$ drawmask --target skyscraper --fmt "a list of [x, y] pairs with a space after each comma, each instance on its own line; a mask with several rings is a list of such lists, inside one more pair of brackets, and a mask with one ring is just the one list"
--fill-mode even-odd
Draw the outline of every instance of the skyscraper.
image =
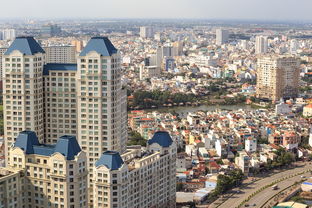
[[228, 30], [220, 29], [216, 29], [216, 43], [217, 45], [221, 45], [227, 42], [228, 42], [229, 38], [229, 32]]
[[299, 65], [300, 62], [297, 58], [288, 56], [266, 56], [258, 59], [257, 64], [257, 87], [256, 91], [257, 97], [262, 98], [266, 98], [271, 100], [276, 101], [282, 98], [296, 97], [298, 93], [299, 79], [300, 70]]
[[90, 177], [92, 177], [92, 169], [95, 162], [101, 155], [103, 151], [112, 150], [122, 153], [126, 150], [127, 132], [126, 104], [126, 90], [122, 89], [121, 80], [120, 54], [107, 37], [96, 37], [91, 39], [79, 55], [77, 64], [78, 68], [77, 75], [77, 115], [78, 119], [77, 122], [78, 140], [83, 150], [87, 152]]
[[143, 38], [152, 38], [153, 36], [153, 28], [148, 26], [144, 26], [146, 27], [140, 27], [140, 37]]
[[14, 40], [16, 36], [16, 32], [15, 29], [6, 29], [2, 30], [2, 39], [5, 40]]
[[[78, 56], [76, 64], [66, 63], [45, 63], [46, 57], [45, 52], [33, 37], [18, 37], [3, 55], [4, 71], [4, 118], [6, 157], [6, 162], [11, 166], [15, 164], [15, 156], [19, 153], [17, 162], [28, 160], [29, 156], [43, 160], [49, 160], [58, 152], [65, 156], [78, 150], [67, 149], [66, 144], [73, 146], [71, 142], [76, 137], [75, 147], [77, 142], [87, 157], [84, 165], [88, 172], [88, 190], [79, 190], [79, 195], [74, 199], [69, 195], [69, 204], [75, 206], [64, 206], [67, 207], [85, 207], [83, 202], [87, 193], [89, 197], [88, 207], [94, 207], [94, 198], [100, 193], [93, 193], [99, 181], [94, 181], [94, 174], [95, 162], [100, 160], [103, 153], [111, 151], [116, 152], [121, 155], [127, 154], [131, 149], [127, 149], [127, 93], [121, 82], [120, 54], [107, 37], [96, 37], [92, 38]], [[157, 176], [153, 181], [160, 180], [159, 185], [150, 187], [153, 193], [159, 190], [161, 194], [157, 201], [161, 204], [175, 204], [175, 163], [176, 147], [168, 134], [160, 133], [149, 144], [149, 151], [156, 154], [152, 161], [141, 150], [140, 146], [136, 152], [137, 156], [131, 160], [138, 159], [139, 155], [147, 164], [136, 163], [144, 168], [153, 168], [153, 164], [163, 163], [161, 173], [167, 177]], [[58, 171], [66, 171], [62, 179], [70, 183], [72, 175], [69, 169], [60, 170], [59, 163], [52, 167]], [[49, 197], [50, 193], [45, 191], [38, 197], [36, 190], [29, 191], [30, 197], [35, 193], [37, 200], [44, 201], [42, 206], [46, 205], [45, 197]], [[144, 178], [145, 176], [137, 166], [135, 176], [129, 171], [132, 178]], [[30, 172], [30, 177], [38, 177], [38, 172]], [[24, 136], [15, 142], [20, 132]], [[38, 160], [35, 164], [29, 166], [39, 168], [41, 163], [37, 166]], [[100, 165], [109, 169], [109, 164], [104, 163]], [[129, 188], [130, 192], [135, 189], [133, 184]], [[115, 194], [115, 188], [113, 184], [111, 193]], [[126, 197], [127, 193], [121, 192], [121, 197]], [[110, 195], [108, 200], [113, 200], [115, 195]], [[58, 203], [60, 195], [53, 202]], [[123, 160], [131, 161], [129, 157]], [[15, 151], [14, 147], [21, 148]], [[138, 203], [145, 204], [144, 200]], [[34, 147], [37, 151], [33, 152]]]
[[36, 41], [31, 37], [18, 37], [11, 45], [3, 55], [3, 62], [4, 66], [3, 73], [3, 92], [4, 114], [4, 131], [6, 152], [6, 156], [8, 156], [8, 149], [15, 140], [19, 132], [26, 130], [31, 130], [35, 131], [40, 142], [42, 143], [44, 134], [43, 97], [43, 76], [42, 72], [45, 58], [44, 51]]
[[262, 54], [267, 53], [268, 49], [268, 44], [267, 37], [263, 36], [258, 36], [256, 37], [255, 48], [255, 53], [258, 54]]
[[2, 69], [3, 71], [2, 60], [3, 55], [7, 49], [8, 48], [0, 48], [0, 81], [2, 81], [3, 77], [3, 72]]

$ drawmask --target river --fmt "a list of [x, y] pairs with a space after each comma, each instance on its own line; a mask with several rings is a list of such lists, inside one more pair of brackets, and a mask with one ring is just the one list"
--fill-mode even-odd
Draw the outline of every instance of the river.
[[151, 111], [166, 112], [174, 112], [174, 111], [180, 115], [180, 117], [184, 117], [186, 116], [188, 112], [205, 111], [214, 111], [218, 109], [223, 110], [232, 110], [245, 109], [249, 110], [252, 109], [250, 105], [238, 104], [240, 105], [209, 105], [191, 106], [183, 106], [171, 107], [165, 108], [153, 109], [145, 110], [151, 112]]

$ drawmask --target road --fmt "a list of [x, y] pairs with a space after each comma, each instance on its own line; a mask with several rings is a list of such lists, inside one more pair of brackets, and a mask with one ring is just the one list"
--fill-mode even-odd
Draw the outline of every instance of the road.
[[[307, 162], [305, 166], [303, 163], [298, 163], [297, 166], [291, 169], [282, 172], [274, 173], [254, 182], [246, 182], [239, 188], [233, 189], [230, 194], [227, 194], [222, 200], [224, 201], [219, 207], [217, 203], [212, 204], [208, 207], [214, 208], [217, 207], [222, 208], [237, 207], [246, 199], [253, 193], [265, 186], [268, 185], [277, 180], [285, 177], [289, 177], [291, 175], [297, 174], [304, 171], [308, 169], [312, 169], [312, 164], [308, 163]], [[272, 195], [272, 193], [270, 193], [271, 189], [272, 188], [268, 188], [263, 191], [263, 193], [261, 192], [257, 194], [250, 200], [251, 204], [253, 204], [254, 197], [255, 199], [254, 203], [257, 205], [254, 207], [259, 207], [261, 206], [256, 204], [260, 202], [260, 201], [264, 202], [269, 199]], [[294, 182], [293, 180], [287, 179], [286, 181], [289, 181], [289, 183]], [[262, 196], [261, 200], [257, 195], [258, 195]], [[269, 193], [267, 194], [263, 194], [268, 191]], [[284, 186], [284, 183], [282, 183], [281, 186]], [[285, 181], [285, 187], [287, 184]]]
[[296, 182], [300, 182], [303, 178], [300, 176], [311, 177], [311, 174], [309, 173], [305, 173], [305, 174], [293, 177], [289, 179], [282, 181], [278, 183], [277, 184], [279, 188], [276, 190], [272, 190], [272, 188], [268, 188], [261, 192], [257, 194], [249, 200], [246, 204], [251, 205], [256, 205], [252, 207], [265, 207], [265, 205], [269, 207], [273, 207], [271, 206], [266, 205], [266, 202], [273, 196], [277, 194], [281, 191], [289, 187], [295, 183]]

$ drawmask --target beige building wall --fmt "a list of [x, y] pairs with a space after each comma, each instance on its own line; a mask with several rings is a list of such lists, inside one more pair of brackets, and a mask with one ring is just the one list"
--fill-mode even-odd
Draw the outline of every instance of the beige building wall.
[[76, 47], [74, 46], [49, 46], [42, 48], [45, 50], [46, 54], [46, 63], [76, 63]]
[[38, 53], [31, 55], [25, 55], [17, 50], [15, 50], [8, 55], [4, 55], [3, 58], [4, 69], [3, 84], [3, 94], [4, 126], [6, 157], [8, 154], [8, 149], [14, 141], [19, 132], [26, 130], [32, 130], [36, 132], [40, 141], [43, 141], [44, 129], [43, 106], [43, 81], [42, 74], [45, 57], [44, 53]]
[[53, 144], [57, 142], [57, 138], [64, 135], [77, 135], [77, 107], [76, 84], [76, 71], [49, 70], [47, 75], [44, 76], [44, 96], [45, 118], [45, 142], [48, 143]]
[[256, 91], [257, 97], [262, 98], [266, 98], [271, 100], [276, 101], [283, 97], [296, 97], [298, 93], [299, 81], [300, 68], [299, 67], [299, 61], [297, 58], [288, 56], [289, 57], [283, 56], [265, 56], [267, 57], [262, 57], [258, 59], [257, 64], [257, 87]]
[[87, 171], [86, 160], [87, 162], [86, 154], [82, 151], [78, 153], [73, 160], [69, 160], [63, 155], [57, 152], [56, 152], [49, 156], [38, 154], [26, 154], [20, 147], [12, 147], [10, 150], [9, 164], [8, 169], [15, 171], [19, 171], [23, 177], [19, 180], [19, 185], [23, 191], [19, 198], [21, 201], [21, 206], [17, 207], [34, 208], [34, 207], [41, 208], [54, 207], [63, 208], [83, 208], [87, 207], [88, 196], [87, 189]]
[[[176, 199], [176, 146], [173, 142], [169, 147], [160, 146], [157, 142], [149, 145], [146, 152], [142, 151], [140, 146], [135, 146], [128, 149], [124, 154], [120, 155], [122, 159], [123, 163], [119, 163], [118, 168], [109, 167], [104, 163], [111, 164], [109, 155], [114, 154], [116, 157], [117, 152], [104, 152], [103, 157], [101, 157], [94, 168], [93, 181], [94, 186], [93, 189], [93, 207], [100, 208], [104, 208], [108, 207], [113, 208], [117, 208], [121, 207], [126, 208], [148, 208], [153, 207], [157, 208], [166, 207], [175, 208]], [[118, 160], [115, 158], [111, 160]]]
[[0, 208], [18, 208], [22, 207], [22, 188], [21, 184], [24, 180], [21, 176], [20, 172], [18, 171], [9, 170], [4, 168], [0, 168]]

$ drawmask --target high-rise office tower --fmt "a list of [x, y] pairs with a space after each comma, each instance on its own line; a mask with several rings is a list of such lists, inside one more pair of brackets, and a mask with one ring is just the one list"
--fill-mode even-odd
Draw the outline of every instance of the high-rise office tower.
[[151, 27], [146, 26], [144, 27], [140, 27], [140, 37], [143, 38], [152, 38], [153, 36], [153, 28]]
[[35, 131], [40, 141], [43, 142], [44, 128], [43, 103], [43, 68], [45, 57], [44, 51], [36, 41], [31, 37], [20, 37], [15, 39], [15, 40], [3, 55], [3, 82], [4, 124], [4, 131], [6, 154], [8, 157], [8, 149], [15, 139], [20, 131], [27, 130], [31, 130]]
[[258, 59], [257, 64], [257, 87], [256, 91], [257, 97], [262, 98], [266, 98], [271, 100], [276, 101], [282, 98], [296, 97], [298, 93], [299, 81], [300, 68], [299, 67], [300, 62], [297, 58], [288, 56], [265, 56], [267, 57], [262, 57]]
[[228, 30], [220, 29], [216, 29], [216, 43], [217, 45], [221, 45], [227, 42], [228, 42], [229, 38], [229, 32]]
[[267, 53], [268, 49], [268, 41], [266, 36], [257, 36], [255, 42], [255, 53], [258, 54], [262, 54]]
[[76, 63], [76, 50], [75, 46], [49, 46], [42, 48], [45, 50], [46, 56], [46, 63]]
[[107, 37], [95, 37], [90, 40], [86, 46], [78, 56], [77, 87], [77, 115], [78, 119], [77, 122], [78, 140], [83, 150], [87, 152], [90, 177], [92, 177], [92, 169], [95, 162], [101, 155], [103, 151], [112, 150], [122, 153], [126, 150], [127, 132], [126, 104], [126, 90], [122, 89], [121, 80], [120, 54]]

